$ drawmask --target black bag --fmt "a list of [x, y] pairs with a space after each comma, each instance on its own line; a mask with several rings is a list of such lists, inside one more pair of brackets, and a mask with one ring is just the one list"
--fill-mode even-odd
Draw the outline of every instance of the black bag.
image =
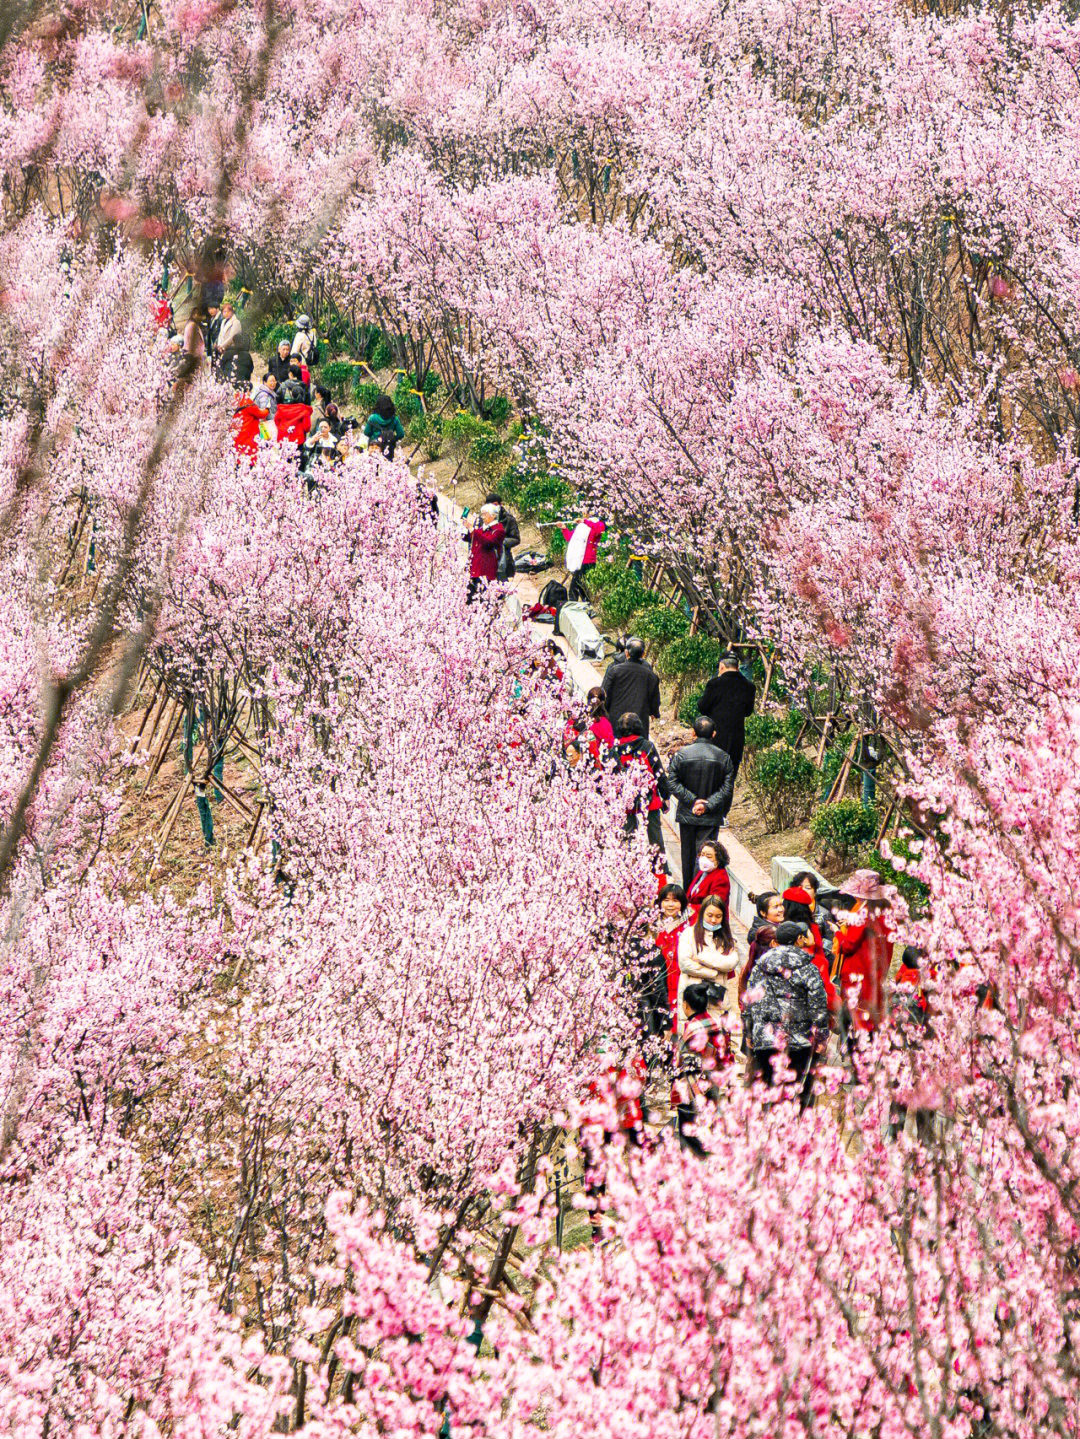
[[551, 567], [551, 562], [546, 556], [534, 551], [528, 551], [522, 554], [514, 556], [515, 571], [526, 573], [538, 573]]
[[568, 592], [566, 587], [556, 580], [551, 580], [543, 587], [538, 598], [540, 604], [553, 608], [557, 614], [568, 600]]
[[393, 420], [379, 424], [372, 442], [386, 458], [393, 460], [397, 441]]

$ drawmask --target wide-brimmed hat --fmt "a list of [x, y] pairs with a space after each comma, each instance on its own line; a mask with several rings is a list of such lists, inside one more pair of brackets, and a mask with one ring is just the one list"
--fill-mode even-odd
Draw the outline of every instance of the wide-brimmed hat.
[[296, 319], [295, 323], [297, 328], [304, 330], [309, 329], [312, 324], [311, 317], [306, 314], [301, 314]]
[[841, 895], [854, 899], [870, 900], [884, 899], [886, 895], [879, 875], [872, 869], [865, 868], [857, 870], [839, 886]]

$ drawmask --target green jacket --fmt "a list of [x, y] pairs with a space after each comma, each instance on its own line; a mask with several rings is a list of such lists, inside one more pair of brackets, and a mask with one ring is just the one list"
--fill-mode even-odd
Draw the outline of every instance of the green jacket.
[[404, 438], [404, 430], [400, 420], [396, 415], [388, 422], [384, 420], [377, 413], [371, 413], [363, 429], [363, 433], [369, 441], [377, 440], [385, 428], [392, 428], [396, 438], [400, 440]]

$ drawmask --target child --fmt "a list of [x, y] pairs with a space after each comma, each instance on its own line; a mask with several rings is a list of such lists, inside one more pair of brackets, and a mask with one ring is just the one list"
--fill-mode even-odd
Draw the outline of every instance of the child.
[[672, 1103], [676, 1107], [678, 1133], [684, 1146], [701, 1155], [705, 1152], [697, 1138], [685, 1131], [693, 1123], [702, 1100], [717, 1100], [720, 1096], [718, 1081], [722, 1071], [732, 1065], [733, 1059], [729, 1034], [723, 1024], [710, 1013], [710, 1005], [715, 1003], [715, 991], [709, 983], [699, 982], [685, 986], [682, 998], [683, 1026], [675, 1057], [675, 1078], [672, 1090]]

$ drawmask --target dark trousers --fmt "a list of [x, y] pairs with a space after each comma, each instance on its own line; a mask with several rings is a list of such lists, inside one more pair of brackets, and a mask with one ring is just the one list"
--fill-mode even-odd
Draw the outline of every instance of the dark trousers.
[[[814, 1076], [813, 1064], [814, 1050], [808, 1047], [792, 1048], [787, 1051], [787, 1060], [795, 1075], [794, 1087], [799, 1097], [800, 1108], [805, 1110], [811, 1102]], [[774, 1064], [778, 1051], [770, 1049], [752, 1050], [750, 1073], [752, 1078], [759, 1078], [766, 1087], [775, 1087]]]
[[[647, 812], [646, 827], [648, 839], [651, 846], [659, 852], [665, 870], [667, 869], [666, 850], [663, 835], [661, 815], [661, 810], [652, 810]], [[639, 821], [639, 814], [635, 811], [630, 811], [625, 826], [625, 832], [628, 836], [636, 831]]]
[[688, 889], [696, 870], [696, 858], [701, 845], [707, 840], [717, 840], [719, 824], [715, 822], [709, 824], [695, 825], [679, 824], [683, 881], [683, 887]]
[[590, 597], [582, 582], [584, 576], [593, 566], [583, 566], [578, 570], [572, 573], [568, 590], [568, 601], [574, 601], [583, 600], [587, 602]]

